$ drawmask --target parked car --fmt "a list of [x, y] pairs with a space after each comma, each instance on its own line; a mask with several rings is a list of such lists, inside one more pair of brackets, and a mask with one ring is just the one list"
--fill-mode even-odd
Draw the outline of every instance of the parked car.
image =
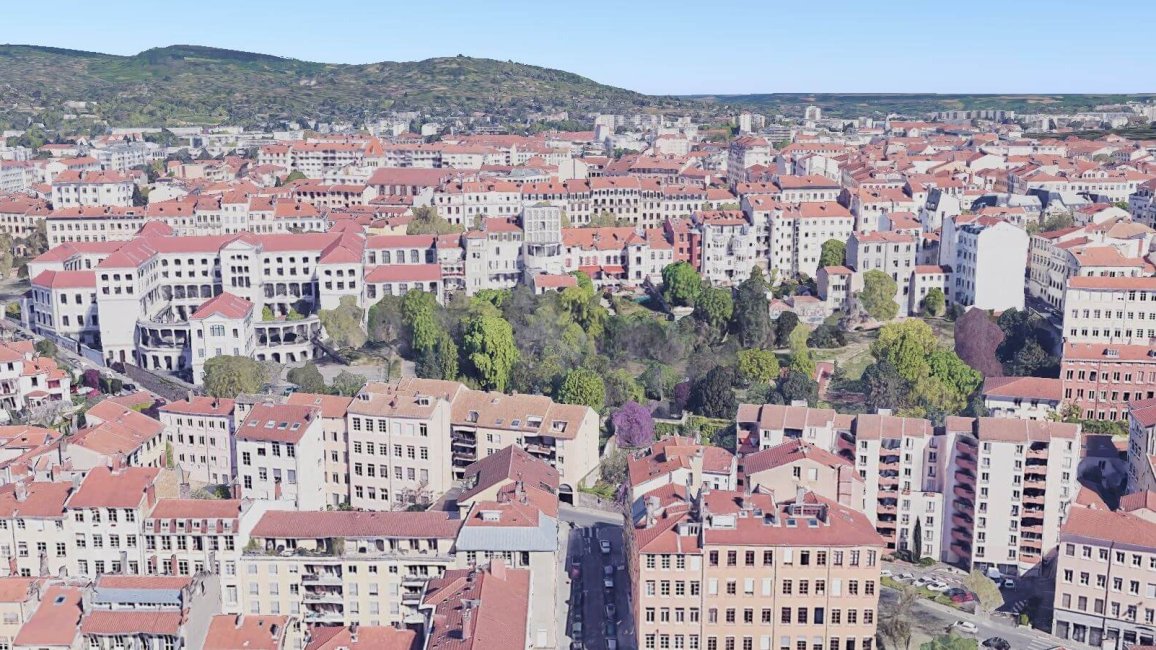
[[615, 585], [614, 580], [612, 576], [607, 576], [609, 577], [604, 577], [603, 582], [604, 589], [609, 590], [613, 590]]
[[615, 602], [606, 602], [606, 611], [608, 618], [613, 619], [616, 617], [617, 610]]
[[926, 586], [932, 582], [931, 580], [925, 577], [919, 577], [912, 582], [912, 585], [917, 588]]
[[969, 621], [958, 620], [951, 625], [949, 628], [961, 633], [974, 634], [978, 631], [977, 625]]
[[1010, 643], [1001, 637], [992, 637], [987, 639], [982, 643], [983, 647], [993, 650], [1010, 650]]
[[607, 540], [600, 540], [600, 546], [601, 552], [605, 555], [609, 555], [611, 552], [611, 543]]
[[609, 637], [606, 641], [608, 650], [618, 650], [618, 645], [617, 640]]
[[1003, 589], [1007, 589], [1014, 590], [1016, 587], [1016, 582], [1012, 579], [1004, 579], [1001, 586]]
[[896, 579], [903, 582], [909, 582], [914, 580], [915, 576], [908, 572], [900, 574]]
[[571, 636], [576, 639], [581, 639], [583, 635], [583, 624], [579, 621], [575, 621], [572, 626]]
[[927, 587], [930, 591], [937, 592], [945, 592], [951, 587], [947, 583], [940, 581], [936, 581], [927, 585]]
[[955, 594], [950, 596], [951, 600], [954, 604], [965, 604], [976, 600], [976, 596], [970, 592], [961, 589], [961, 593]]
[[888, 569], [883, 569], [880, 573], [881, 577], [892, 577], [892, 572]]

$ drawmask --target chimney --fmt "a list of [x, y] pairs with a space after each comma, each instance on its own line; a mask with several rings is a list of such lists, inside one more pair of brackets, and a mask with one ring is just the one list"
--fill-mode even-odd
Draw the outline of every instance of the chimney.
[[146, 502], [150, 509], [156, 505], [157, 501], [156, 492], [156, 488], [154, 483], [150, 483], [145, 491], [146, 498]]
[[[16, 501], [20, 502], [24, 502], [27, 498], [27, 486], [23, 481], [15, 483], [14, 488], [15, 497]], [[43, 572], [41, 575], [45, 575]]]
[[187, 393], [187, 401], [192, 402], [194, 398], [195, 395], [193, 390], [188, 390]]
[[471, 633], [474, 601], [470, 600], [462, 600], [462, 623], [461, 638], [468, 641], [471, 637]]
[[357, 644], [358, 640], [359, 624], [355, 622], [351, 624], [349, 629], [350, 633], [350, 639], [351, 645]]
[[660, 501], [659, 497], [653, 495], [646, 498], [646, 517], [645, 526], [648, 527], [655, 525], [658, 510], [660, 506]]
[[235, 629], [239, 629], [243, 626], [244, 620], [244, 614], [237, 614], [235, 618]]

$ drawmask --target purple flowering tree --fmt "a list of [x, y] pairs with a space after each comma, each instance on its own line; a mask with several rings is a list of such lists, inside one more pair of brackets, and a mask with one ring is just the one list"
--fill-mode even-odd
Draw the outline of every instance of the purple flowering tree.
[[655, 426], [653, 418], [646, 408], [634, 401], [628, 401], [612, 415], [612, 421], [619, 444], [623, 447], [634, 448], [646, 446], [653, 442], [655, 435]]

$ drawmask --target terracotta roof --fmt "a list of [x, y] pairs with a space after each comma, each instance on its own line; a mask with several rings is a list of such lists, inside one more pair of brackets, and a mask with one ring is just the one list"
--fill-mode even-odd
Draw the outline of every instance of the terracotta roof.
[[206, 396], [195, 396], [178, 401], [169, 403], [158, 409], [163, 413], [219, 417], [225, 417], [233, 413], [235, 406], [234, 400], [223, 398], [217, 398]]
[[[440, 650], [504, 650], [526, 646], [527, 622], [530, 599], [530, 574], [528, 570], [507, 568], [501, 560], [492, 560], [489, 570], [465, 569], [451, 569], [428, 583], [422, 606], [433, 607], [432, 625], [426, 642], [428, 647]], [[462, 615], [466, 606], [473, 607], [469, 616]], [[467, 635], [462, 632], [464, 625], [472, 629]]]
[[62, 646], [71, 648], [76, 641], [82, 614], [81, 603], [84, 592], [82, 588], [65, 586], [51, 586], [45, 592], [39, 606], [26, 623], [22, 626], [13, 643], [13, 647], [26, 646], [36, 647], [51, 646]]
[[41, 580], [36, 578], [13, 576], [7, 576], [5, 577], [0, 577], [0, 603], [22, 603], [29, 600], [31, 588]]
[[242, 501], [233, 499], [193, 499], [160, 499], [150, 514], [148, 519], [236, 519], [240, 517]]
[[320, 413], [320, 409], [312, 406], [261, 403], [254, 405], [245, 419], [236, 431], [236, 438], [246, 440], [298, 443]]
[[[23, 518], [63, 518], [65, 504], [72, 492], [72, 482], [28, 482], [19, 487], [14, 482], [0, 487], [0, 518], [8, 519]], [[22, 500], [16, 497], [22, 491], [24, 496]]]
[[1138, 510], [1147, 510], [1156, 513], [1156, 492], [1152, 491], [1145, 491], [1132, 493], [1120, 497], [1119, 505], [1119, 509], [1123, 511], [1130, 512]]
[[370, 283], [411, 282], [439, 282], [442, 278], [442, 268], [440, 264], [392, 264], [375, 266], [366, 271], [365, 282]]
[[293, 511], [272, 511], [264, 514], [251, 532], [252, 537], [271, 538], [383, 537], [406, 538], [432, 538], [451, 539], [455, 537], [462, 522], [451, 513], [437, 511], [419, 512], [385, 512], [329, 511], [299, 512]]
[[252, 312], [254, 305], [248, 300], [227, 292], [224, 292], [204, 302], [190, 317], [190, 320], [204, 319], [216, 315], [229, 319], [243, 319]]
[[1131, 545], [1156, 551], [1156, 524], [1143, 518], [1124, 511], [1112, 511], [1083, 507], [1070, 509], [1068, 516], [1060, 531], [1060, 540], [1076, 538]]
[[1049, 441], [1054, 438], [1077, 438], [1080, 431], [1080, 425], [1071, 423], [1001, 418], [983, 417], [977, 419], [976, 430], [979, 439], [985, 441], [1014, 442], [1024, 442]]
[[826, 466], [835, 467], [842, 465], [853, 466], [852, 462], [847, 459], [829, 452], [812, 444], [799, 440], [790, 440], [779, 445], [755, 452], [742, 457], [741, 462], [744, 472], [748, 477], [752, 474], [782, 466], [800, 460], [809, 459]]
[[305, 646], [305, 650], [416, 650], [420, 647], [417, 633], [413, 630], [403, 630], [388, 626], [358, 626], [356, 633], [356, 642], [350, 627], [328, 626], [315, 626], [310, 628], [310, 642]]
[[321, 418], [338, 418], [343, 419], [346, 415], [353, 398], [339, 395], [328, 395], [299, 392], [294, 392], [287, 397], [286, 404], [312, 407], [320, 409]]
[[282, 650], [285, 632], [290, 620], [289, 616], [266, 615], [220, 614], [212, 617], [202, 650]]
[[160, 471], [156, 468], [128, 467], [114, 472], [105, 467], [101, 466], [91, 469], [83, 481], [79, 489], [68, 501], [67, 508], [71, 509], [100, 507], [111, 508], [137, 508], [143, 500], [147, 490], [152, 486]]
[[984, 382], [982, 394], [988, 396], [1058, 401], [1062, 400], [1063, 383], [1060, 379], [1033, 377], [988, 377]]
[[735, 420], [740, 424], [749, 423], [757, 424], [761, 430], [778, 430], [791, 429], [800, 430], [810, 427], [827, 427], [832, 425], [836, 414], [833, 409], [810, 408], [802, 406], [740, 404]]
[[1146, 428], [1156, 426], [1156, 398], [1133, 401], [1129, 405], [1129, 411], [1131, 416], [1137, 423]]
[[84, 635], [113, 635], [136, 634], [179, 636], [183, 623], [183, 614], [178, 611], [144, 611], [95, 609], [84, 616], [79, 629]]
[[1068, 279], [1068, 289], [1129, 290], [1156, 290], [1156, 276], [1139, 277], [1077, 276]]
[[474, 486], [459, 495], [459, 501], [463, 502], [492, 487], [509, 482], [521, 481], [526, 488], [541, 490], [553, 495], [557, 494], [560, 482], [560, 475], [557, 470], [544, 461], [533, 456], [517, 445], [510, 445], [495, 453], [476, 461], [465, 468], [463, 478], [475, 481]]
[[32, 285], [52, 289], [70, 289], [83, 288], [92, 289], [96, 287], [96, 277], [94, 271], [66, 271], [44, 270], [32, 280]]

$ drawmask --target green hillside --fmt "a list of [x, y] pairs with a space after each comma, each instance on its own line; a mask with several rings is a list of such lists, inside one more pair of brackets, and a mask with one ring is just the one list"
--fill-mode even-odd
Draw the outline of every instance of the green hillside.
[[438, 115], [465, 115], [475, 111], [514, 117], [535, 111], [630, 111], [676, 104], [675, 100], [656, 98], [597, 83], [575, 74], [529, 65], [460, 56], [412, 62], [385, 62], [361, 65], [324, 64], [216, 48], [181, 45], [148, 50], [130, 57], [25, 45], [0, 45], [0, 117], [17, 124], [21, 115], [39, 115], [65, 101], [96, 101], [96, 115], [116, 125], [169, 125], [215, 123], [257, 124], [283, 119], [357, 120], [395, 110], [422, 110]]

